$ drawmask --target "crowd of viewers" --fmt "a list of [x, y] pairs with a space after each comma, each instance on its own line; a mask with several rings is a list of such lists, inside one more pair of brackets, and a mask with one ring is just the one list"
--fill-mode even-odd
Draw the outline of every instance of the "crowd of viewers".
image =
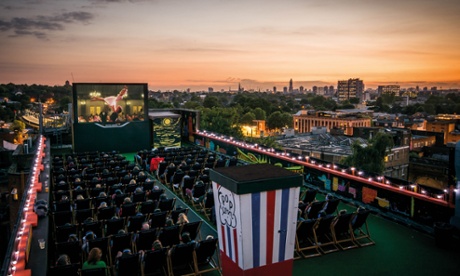
[[123, 112], [119, 112], [119, 113], [114, 112], [109, 116], [106, 112], [105, 116], [103, 113], [94, 115], [92, 114], [85, 116], [82, 115], [78, 116], [78, 122], [81, 123], [91, 122], [98, 123], [114, 123], [136, 121], [143, 121], [143, 116], [144, 115], [135, 113], [131, 114], [128, 114]]
[[[61, 224], [55, 217], [54, 222], [57, 228], [74, 223], [81, 225], [78, 232], [69, 234], [67, 242], [78, 242], [81, 248], [81, 260], [73, 260], [66, 254], [59, 254], [56, 260], [56, 267], [82, 261], [81, 270], [110, 267], [117, 271], [120, 259], [126, 256], [135, 254], [142, 263], [147, 251], [167, 249], [169, 255], [174, 254], [175, 244], [164, 245], [160, 237], [163, 230], [173, 226], [183, 227], [189, 223], [186, 210], [173, 217], [174, 201], [166, 196], [162, 189], [156, 184], [157, 180], [182, 197], [193, 205], [197, 204], [207, 214], [204, 206], [209, 196], [213, 199], [209, 176], [209, 170], [213, 168], [236, 165], [236, 158], [230, 158], [200, 149], [169, 151], [165, 149], [156, 149], [151, 151], [143, 150], [135, 154], [134, 162], [130, 162], [116, 152], [87, 154], [82, 156], [74, 155], [53, 158], [54, 206], [54, 213], [66, 211], [73, 215], [74, 219]], [[331, 219], [331, 224], [347, 214], [346, 210], [338, 210], [339, 199], [328, 193], [323, 201], [319, 201], [314, 197], [305, 196], [299, 203], [298, 222], [314, 221], [316, 228], [321, 220]], [[117, 236], [129, 236], [130, 246], [119, 249], [110, 238], [106, 249], [90, 246], [92, 240]], [[136, 245], [141, 235], [153, 229], [158, 229], [150, 248], [139, 249]], [[186, 231], [179, 231], [178, 244], [191, 244], [198, 248], [200, 243], [195, 241], [196, 236]], [[166, 214], [159, 228], [154, 218], [157, 214]], [[109, 233], [109, 222], [120, 222], [119, 228]], [[99, 224], [99, 231], [89, 230], [84, 232], [86, 225]], [[209, 219], [213, 220], [215, 211], [212, 205], [209, 209]], [[353, 215], [350, 221], [352, 225], [356, 222], [357, 216]], [[142, 218], [141, 223], [135, 225], [136, 217]], [[366, 210], [360, 207], [355, 214]], [[80, 212], [84, 215], [91, 214], [87, 217], [79, 217]], [[154, 176], [156, 180], [151, 179], [147, 172]], [[205, 240], [215, 238], [209, 235]]]
[[[141, 160], [136, 156], [134, 164], [116, 152], [79, 155], [57, 156], [53, 158], [53, 177], [54, 189], [53, 194], [54, 200], [53, 221], [58, 232], [60, 228], [78, 225], [77, 232], [69, 234], [66, 242], [75, 242], [81, 245], [81, 259], [71, 259], [68, 254], [61, 254], [57, 252], [56, 266], [80, 262], [85, 259], [81, 267], [82, 270], [98, 268], [111, 267], [116, 271], [118, 267], [118, 259], [127, 254], [138, 254], [142, 263], [145, 250], [137, 250], [136, 244], [140, 233], [155, 228], [157, 232], [150, 250], [157, 250], [163, 247], [160, 237], [164, 227], [175, 226], [182, 227], [189, 223], [186, 210], [173, 216], [174, 205], [163, 209], [163, 202], [172, 202], [158, 185], [144, 171], [150, 171], [160, 179], [165, 170], [159, 176], [158, 171], [168, 156], [159, 157], [160, 152], [153, 152], [142, 154]], [[112, 253], [116, 248], [113, 237], [127, 235], [131, 239], [129, 248], [124, 248]], [[91, 246], [91, 242], [109, 236], [108, 250]], [[179, 243], [196, 243], [190, 238], [190, 233], [180, 231]], [[108, 233], [109, 222], [121, 221], [120, 228], [116, 233]], [[161, 227], [157, 227], [157, 222], [152, 220], [155, 214], [165, 214], [165, 220]], [[209, 179], [208, 175], [203, 173], [204, 168], [197, 172], [196, 179]], [[137, 228], [133, 228], [136, 216], [143, 220]], [[175, 244], [166, 246], [171, 253], [175, 249]], [[106, 210], [110, 211], [108, 216], [103, 215]], [[193, 194], [193, 185], [188, 193]], [[96, 230], [89, 226], [98, 225]], [[195, 152], [197, 158], [200, 151]], [[203, 180], [198, 180], [202, 186]], [[155, 157], [159, 162], [155, 163]], [[57, 215], [64, 213], [62, 217]], [[193, 156], [190, 152], [188, 157]], [[150, 208], [144, 206], [154, 206]]]

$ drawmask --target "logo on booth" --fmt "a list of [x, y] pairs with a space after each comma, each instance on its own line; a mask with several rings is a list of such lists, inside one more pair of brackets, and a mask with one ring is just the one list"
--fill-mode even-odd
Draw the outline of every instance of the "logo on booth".
[[235, 228], [237, 222], [235, 212], [235, 202], [233, 194], [229, 191], [225, 189], [224, 188], [223, 190], [221, 185], [218, 190], [219, 205], [219, 209], [221, 224], [224, 225]]

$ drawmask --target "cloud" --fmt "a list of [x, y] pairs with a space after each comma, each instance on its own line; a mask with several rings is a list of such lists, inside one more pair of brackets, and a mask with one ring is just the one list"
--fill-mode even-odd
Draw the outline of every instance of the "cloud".
[[0, 32], [7, 32], [11, 31], [16, 35], [11, 35], [14, 37], [32, 35], [39, 39], [48, 39], [48, 32], [55, 31], [61, 31], [65, 30], [65, 26], [69, 24], [80, 23], [89, 24], [94, 17], [93, 13], [85, 12], [69, 12], [54, 16], [38, 16], [34, 18], [15, 17], [8, 21], [0, 20]]

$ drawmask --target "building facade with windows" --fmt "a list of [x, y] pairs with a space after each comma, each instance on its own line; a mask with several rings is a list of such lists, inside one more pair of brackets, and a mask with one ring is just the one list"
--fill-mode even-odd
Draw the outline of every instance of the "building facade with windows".
[[364, 90], [364, 86], [365, 88], [363, 81], [358, 78], [355, 79], [341, 80], [338, 81], [337, 91], [338, 101], [341, 102], [348, 100], [352, 98], [359, 98], [361, 101], [362, 99], [363, 94]]
[[371, 127], [371, 119], [366, 117], [362, 117], [358, 114], [354, 114], [334, 112], [327, 111], [315, 112], [308, 112], [307, 110], [303, 110], [293, 115], [294, 124], [294, 128], [297, 133], [307, 133], [312, 132], [313, 128], [320, 127], [325, 127], [329, 133], [333, 129], [342, 129], [344, 134], [344, 135], [353, 136], [353, 128], [360, 127]]

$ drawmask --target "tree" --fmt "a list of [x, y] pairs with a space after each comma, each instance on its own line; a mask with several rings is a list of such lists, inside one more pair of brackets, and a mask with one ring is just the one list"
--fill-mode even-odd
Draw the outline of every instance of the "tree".
[[227, 108], [215, 107], [213, 108], [203, 108], [201, 111], [201, 128], [208, 131], [215, 132], [237, 138], [242, 137], [241, 129], [238, 123], [239, 117], [236, 108]]
[[14, 122], [10, 125], [9, 129], [15, 132], [15, 136], [14, 141], [15, 144], [22, 144], [24, 140], [23, 133], [24, 128], [25, 130], [25, 123], [19, 120], [14, 120]]
[[267, 123], [268, 128], [273, 130], [277, 129], [281, 129], [284, 125], [282, 119], [282, 114], [280, 111], [276, 111], [274, 112], [268, 116], [267, 120], [266, 124]]
[[352, 149], [353, 153], [351, 155], [344, 159], [342, 163], [348, 166], [352, 166], [364, 171], [379, 174], [383, 174], [385, 167], [384, 159], [388, 152], [394, 145], [392, 137], [388, 134], [379, 132], [370, 142], [370, 143], [367, 147], [363, 146], [357, 142], [352, 145]]
[[15, 115], [13, 110], [7, 105], [8, 106], [2, 105], [0, 107], [0, 120], [2, 120], [5, 122], [11, 122], [14, 118]]
[[68, 110], [68, 104], [71, 103], [71, 100], [69, 96], [66, 96], [62, 97], [59, 101], [59, 106], [64, 110]]
[[360, 99], [356, 97], [352, 97], [354, 98], [350, 98], [349, 101], [351, 104], [359, 104], [360, 103]]
[[240, 123], [246, 125], [252, 125], [254, 120], [256, 119], [256, 118], [255, 114], [251, 112], [246, 112], [240, 119]]
[[184, 104], [184, 108], [189, 109], [197, 109], [202, 106], [201, 105], [199, 102], [193, 101], [189, 101]]
[[220, 107], [221, 105], [218, 98], [215, 96], [208, 96], [210, 95], [206, 96], [203, 102], [203, 107], [207, 108]]
[[293, 126], [293, 119], [291, 114], [289, 113], [282, 113], [282, 120], [285, 127], [292, 128]]
[[266, 113], [262, 108], [258, 107], [254, 109], [253, 112], [255, 116], [256, 120], [266, 120]]

